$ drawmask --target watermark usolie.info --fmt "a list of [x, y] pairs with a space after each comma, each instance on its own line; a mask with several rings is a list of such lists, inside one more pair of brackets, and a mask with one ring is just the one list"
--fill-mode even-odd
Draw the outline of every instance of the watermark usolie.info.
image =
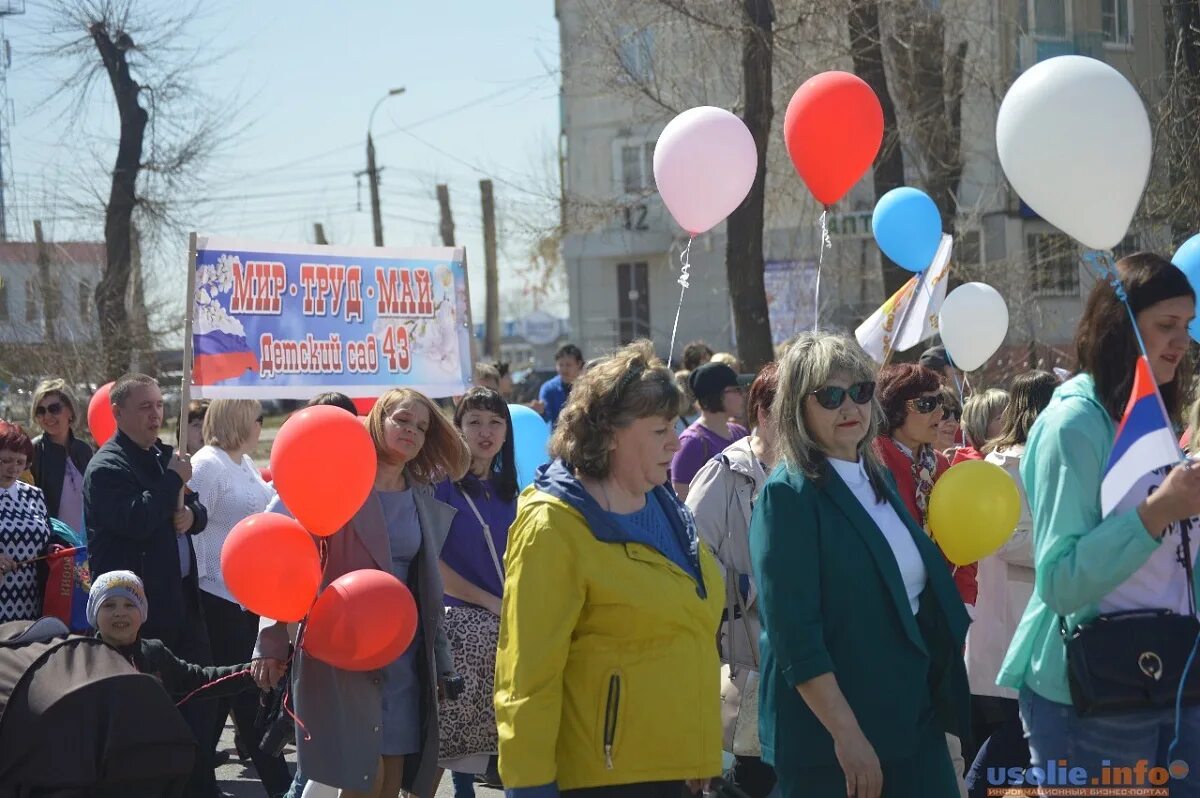
[[1001, 796], [1017, 794], [1054, 796], [1168, 796], [1171, 780], [1185, 778], [1190, 770], [1189, 765], [1181, 760], [1175, 760], [1167, 767], [1153, 766], [1146, 760], [1140, 760], [1131, 765], [1115, 765], [1105, 759], [1098, 773], [1092, 773], [1083, 767], [1070, 765], [1066, 759], [1049, 761], [1044, 767], [987, 768], [988, 796]]

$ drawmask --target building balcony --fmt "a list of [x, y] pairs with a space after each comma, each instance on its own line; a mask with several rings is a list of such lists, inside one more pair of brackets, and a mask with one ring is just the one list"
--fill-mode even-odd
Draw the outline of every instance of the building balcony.
[[1017, 65], [1017, 72], [1021, 73], [1036, 64], [1051, 58], [1066, 55], [1080, 55], [1105, 61], [1105, 54], [1103, 33], [1098, 32], [1091, 33], [1079, 33], [1064, 37], [1047, 36], [1036, 34], [1021, 35], [1018, 40]]

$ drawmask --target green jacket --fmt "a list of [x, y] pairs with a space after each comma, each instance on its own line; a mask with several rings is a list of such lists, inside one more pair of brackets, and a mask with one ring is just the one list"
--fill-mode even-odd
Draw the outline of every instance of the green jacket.
[[912, 613], [897, 562], [887, 540], [837, 473], [826, 464], [822, 480], [815, 482], [780, 466], [762, 489], [752, 520], [750, 538], [754, 575], [761, 591], [760, 612], [763, 621], [760, 734], [765, 759], [779, 767], [837, 765], [832, 738], [795, 688], [821, 674], [832, 672], [867, 738], [883, 762], [913, 756], [924, 731], [931, 725], [968, 740], [970, 727], [970, 693], [962, 654], [969, 618], [939, 549], [912, 520], [890, 481], [886, 488], [887, 499], [907, 525], [924, 562], [929, 578], [916, 616]]
[[1035, 573], [1035, 589], [1013, 639], [997, 679], [997, 684], [1017, 689], [1026, 685], [1044, 698], [1064, 704], [1072, 703], [1067, 681], [1065, 648], [1057, 618], [1064, 615], [1069, 629], [1096, 616], [1100, 600], [1139, 569], [1160, 544], [1147, 531], [1135, 509], [1101, 518], [1099, 492], [1114, 439], [1116, 426], [1099, 400], [1092, 377], [1083, 373], [1059, 387], [1031, 431], [1020, 470], [1032, 517]]

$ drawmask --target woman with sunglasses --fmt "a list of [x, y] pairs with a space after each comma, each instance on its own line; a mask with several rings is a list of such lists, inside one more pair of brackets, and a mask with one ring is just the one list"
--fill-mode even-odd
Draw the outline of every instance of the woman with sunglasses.
[[62, 378], [43, 380], [34, 391], [32, 407], [32, 419], [44, 432], [33, 439], [33, 454], [29, 465], [34, 484], [42, 490], [50, 517], [59, 519], [83, 535], [83, 476], [93, 454], [92, 447], [72, 434], [77, 419], [76, 404], [71, 391]]
[[[191, 459], [193, 475], [187, 486], [199, 495], [209, 514], [205, 530], [193, 536], [200, 597], [215, 665], [235, 665], [250, 659], [258, 633], [259, 616], [241, 607], [224, 582], [220, 560], [222, 546], [235, 525], [251, 515], [264, 512], [275, 491], [263, 481], [250, 456], [257, 446], [262, 431], [263, 411], [258, 400], [212, 400], [204, 414], [202, 432], [205, 444]], [[268, 796], [281, 796], [293, 782], [284, 758], [267, 754], [258, 746], [263, 732], [255, 729], [259, 705], [256, 694], [251, 691], [220, 701], [217, 712], [221, 725], [231, 709], [238, 736], [245, 746]], [[221, 730], [215, 729], [213, 738], [200, 744], [215, 744]]]
[[852, 339], [818, 332], [799, 335], [783, 357], [772, 415], [778, 421], [777, 444], [782, 464], [764, 484], [751, 522], [750, 548], [763, 628], [759, 726], [764, 760], [775, 767], [783, 795], [822, 798], [956, 798], [959, 793], [945, 734], [962, 735], [969, 727], [969, 693], [961, 652], [969, 620], [938, 549], [915, 522], [871, 447], [878, 423], [873, 363]]

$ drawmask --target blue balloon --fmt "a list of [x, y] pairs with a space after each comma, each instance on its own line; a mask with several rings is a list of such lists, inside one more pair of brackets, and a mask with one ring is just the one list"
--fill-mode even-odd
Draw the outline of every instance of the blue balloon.
[[[1172, 259], [1172, 263], [1186, 275], [1194, 292], [1200, 300], [1200, 234], [1192, 237], [1179, 247]], [[1200, 301], [1197, 302], [1197, 318], [1189, 325], [1189, 332], [1194, 341], [1200, 342]]]
[[921, 272], [932, 263], [942, 239], [942, 221], [937, 206], [927, 194], [915, 188], [901, 187], [888, 192], [876, 204], [872, 220], [873, 234], [880, 248], [890, 259], [903, 268], [912, 272]]
[[548, 446], [550, 435], [550, 426], [537, 412], [527, 406], [510, 404], [508, 408], [511, 416], [513, 427], [515, 457], [518, 474], [518, 484], [522, 490], [533, 482], [536, 470], [549, 461]]

